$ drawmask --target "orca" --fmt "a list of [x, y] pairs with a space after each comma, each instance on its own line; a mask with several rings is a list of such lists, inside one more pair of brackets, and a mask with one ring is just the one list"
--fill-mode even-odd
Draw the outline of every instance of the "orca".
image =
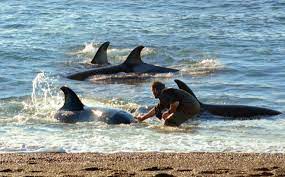
[[281, 112], [274, 110], [260, 107], [243, 105], [223, 105], [207, 104], [200, 102], [196, 96], [193, 92], [183, 81], [177, 79], [175, 80], [174, 80], [179, 88], [189, 93], [194, 97], [195, 97], [200, 104], [200, 113], [206, 112], [212, 115], [220, 116], [224, 117], [233, 118], [249, 118], [265, 116], [272, 116], [282, 114]]
[[102, 121], [108, 124], [129, 124], [134, 122], [134, 117], [129, 113], [123, 110], [119, 109], [103, 107], [88, 107], [84, 105], [74, 91], [67, 87], [64, 86], [60, 88], [63, 92], [65, 97], [65, 101], [63, 106], [58, 110], [54, 117], [56, 119], [61, 122], [66, 123], [86, 122], [87, 121]]
[[96, 53], [91, 62], [93, 64], [95, 64], [99, 66], [104, 65], [109, 65], [110, 63], [108, 62], [107, 53], [108, 45], [109, 47], [110, 43], [109, 41], [105, 42], [98, 48], [98, 49]]
[[141, 60], [141, 52], [144, 47], [145, 46], [138, 46], [130, 53], [126, 60], [122, 63], [117, 65], [100, 67], [100, 68], [91, 69], [81, 72], [69, 75], [67, 78], [75, 80], [83, 81], [84, 80], [91, 76], [98, 75], [103, 75], [103, 74], [107, 75], [116, 74], [121, 72], [128, 73], [136, 73], [140, 74], [145, 73], [155, 74], [158, 73], [167, 73], [178, 72], [179, 70], [154, 65], [145, 63]]

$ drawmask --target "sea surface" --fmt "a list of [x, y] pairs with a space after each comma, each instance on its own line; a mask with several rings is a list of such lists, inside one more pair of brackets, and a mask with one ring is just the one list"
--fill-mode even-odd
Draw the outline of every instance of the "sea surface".
[[[53, 119], [53, 115], [63, 104], [64, 97], [59, 88], [64, 85], [73, 89], [80, 97], [86, 106], [107, 106], [132, 111], [134, 115], [141, 114], [144, 107], [150, 107], [158, 102], [152, 95], [150, 87], [153, 80], [160, 80], [170, 87], [177, 87], [173, 80], [180, 79], [187, 83], [197, 96], [201, 102], [216, 104], [240, 104], [265, 107], [285, 112], [285, 1], [281, 0], [233, 0], [205, 0], [201, 1], [187, 0], [149, 1], [151, 0], [107, 0], [44, 0], [40, 1], [22, 0], [0, 0], [0, 153], [17, 152], [145, 152], [153, 151], [168, 152], [254, 152], [285, 153], [285, 114], [267, 118], [248, 120], [226, 120], [210, 117], [191, 121], [178, 128], [164, 127], [161, 122], [154, 118], [139, 124], [125, 125], [108, 125], [102, 122], [90, 122], [71, 124], [60, 123]], [[111, 41], [108, 53], [109, 61], [114, 64], [123, 62], [131, 50], [140, 44], [145, 46], [142, 55], [143, 62], [179, 69], [179, 74], [160, 74], [152, 76], [144, 75], [137, 79], [127, 79], [124, 73], [113, 76], [97, 76], [85, 81], [68, 80], [65, 76], [92, 67], [89, 63], [101, 43]]]

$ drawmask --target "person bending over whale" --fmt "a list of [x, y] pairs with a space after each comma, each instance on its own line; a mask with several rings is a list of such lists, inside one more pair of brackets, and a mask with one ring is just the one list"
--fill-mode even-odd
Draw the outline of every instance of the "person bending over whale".
[[152, 85], [152, 90], [154, 97], [159, 99], [159, 104], [153, 108], [147, 113], [144, 115], [136, 117], [139, 121], [143, 121], [151, 117], [155, 116], [159, 118], [160, 119], [164, 119], [165, 121], [164, 125], [171, 126], [179, 126], [186, 121], [196, 115], [200, 112], [200, 105], [199, 103], [192, 95], [185, 91], [180, 89], [170, 88], [165, 88], [164, 84], [158, 81], [154, 81]]

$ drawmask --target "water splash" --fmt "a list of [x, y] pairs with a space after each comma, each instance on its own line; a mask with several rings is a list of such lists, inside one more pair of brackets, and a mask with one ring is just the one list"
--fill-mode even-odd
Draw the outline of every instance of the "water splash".
[[75, 52], [75, 54], [93, 54], [94, 53], [98, 50], [99, 46], [98, 48], [94, 46], [96, 46], [92, 41], [91, 43], [87, 43], [83, 44], [86, 46], [84, 48], [79, 50], [80, 51]]
[[185, 67], [181, 70], [183, 74], [184, 73], [191, 74], [191, 75], [196, 76], [201, 76], [213, 73], [220, 70], [224, 68], [224, 67], [217, 59], [213, 59], [209, 58], [210, 59], [204, 59], [198, 62], [194, 62], [192, 61], [189, 66]]
[[47, 103], [47, 99], [50, 95], [51, 97], [51, 85], [52, 83], [48, 81], [48, 79], [45, 74], [46, 73], [39, 73], [32, 82], [33, 89], [31, 97], [32, 101], [33, 104], [32, 104], [37, 110], [37, 106], [39, 103], [39, 97], [43, 96], [43, 104], [45, 104]]
[[[87, 42], [84, 44], [84, 48], [82, 48], [74, 52], [69, 53], [72, 55], [77, 55], [78, 57], [82, 57], [87, 58], [83, 61], [81, 62], [85, 63], [89, 63], [91, 58], [93, 57], [99, 48], [101, 44], [92, 42]], [[108, 57], [110, 59], [117, 61], [124, 61], [132, 50], [134, 49], [132, 48], [115, 48], [109, 47], [107, 51]], [[154, 48], [145, 47], [142, 51], [141, 55], [143, 56], [155, 54], [155, 52], [156, 52]]]
[[27, 121], [48, 119], [52, 116], [62, 103], [63, 101], [60, 94], [57, 90], [55, 84], [57, 80], [57, 79], [53, 77], [49, 77], [47, 74], [42, 72], [43, 73], [38, 73], [34, 80], [32, 81], [32, 85], [33, 87], [31, 97], [29, 100], [23, 101], [24, 108], [22, 112], [23, 113], [16, 116], [18, 120], [23, 121]]

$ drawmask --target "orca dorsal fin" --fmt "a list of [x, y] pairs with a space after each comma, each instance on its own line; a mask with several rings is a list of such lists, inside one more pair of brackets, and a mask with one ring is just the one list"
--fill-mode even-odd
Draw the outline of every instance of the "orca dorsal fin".
[[137, 47], [131, 51], [131, 52], [128, 56], [126, 60], [125, 59], [124, 64], [129, 65], [136, 65], [141, 64], [143, 63], [141, 59], [141, 52], [144, 47], [145, 46], [139, 46]]
[[91, 62], [92, 64], [96, 64], [100, 65], [109, 64], [107, 57], [107, 50], [110, 43], [109, 41], [108, 41], [104, 43], [100, 46]]
[[72, 111], [79, 111], [83, 110], [84, 105], [83, 104], [79, 98], [74, 91], [69, 88], [65, 86], [64, 86], [60, 88], [63, 92], [65, 96], [65, 101], [63, 107], [62, 106], [61, 110]]
[[174, 80], [177, 85], [179, 88], [180, 89], [185, 91], [192, 95], [195, 99], [196, 98], [197, 101], [201, 104], [202, 104], [198, 99], [194, 93], [183, 81], [176, 79]]

